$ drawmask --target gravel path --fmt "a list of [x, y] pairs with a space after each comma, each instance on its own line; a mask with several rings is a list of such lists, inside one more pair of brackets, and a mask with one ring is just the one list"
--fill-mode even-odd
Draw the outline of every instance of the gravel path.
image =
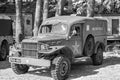
[[[69, 78], [67, 79], [70, 80], [120, 80], [120, 56], [119, 54], [105, 53], [104, 54], [104, 60], [103, 65], [97, 66], [93, 66], [91, 61], [90, 59], [86, 59], [79, 62], [80, 63], [74, 63], [76, 64], [72, 65], [72, 70]], [[0, 62], [0, 80], [54, 80], [51, 77], [49, 70], [41, 69], [33, 69], [31, 68], [27, 74], [17, 75], [14, 73], [10, 67], [10, 65], [8, 61], [2, 61], [4, 62]]]

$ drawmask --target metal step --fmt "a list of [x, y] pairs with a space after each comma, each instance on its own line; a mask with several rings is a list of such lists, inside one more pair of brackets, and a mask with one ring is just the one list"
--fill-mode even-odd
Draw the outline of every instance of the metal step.
[[74, 58], [73, 63], [76, 63], [82, 61], [86, 61], [86, 60], [91, 58], [89, 57], [81, 57], [79, 58]]

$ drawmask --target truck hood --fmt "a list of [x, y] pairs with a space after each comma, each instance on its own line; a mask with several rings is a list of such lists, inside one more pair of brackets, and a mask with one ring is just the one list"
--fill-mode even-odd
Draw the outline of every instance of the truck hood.
[[59, 40], [66, 39], [66, 36], [60, 36], [62, 35], [57, 36], [53, 35], [54, 36], [41, 36], [33, 37], [29, 39], [25, 39], [21, 42], [25, 42], [30, 43], [28, 42], [32, 43], [36, 43], [40, 41], [48, 41]]

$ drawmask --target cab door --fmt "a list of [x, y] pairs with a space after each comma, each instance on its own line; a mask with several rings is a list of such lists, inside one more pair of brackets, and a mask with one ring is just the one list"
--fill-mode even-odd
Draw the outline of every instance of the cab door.
[[71, 37], [69, 41], [70, 44], [68, 45], [70, 45], [74, 55], [74, 57], [77, 57], [82, 56], [82, 41], [83, 43], [82, 38], [82, 23], [76, 23], [78, 24], [74, 24], [71, 28], [70, 31], [70, 35]]

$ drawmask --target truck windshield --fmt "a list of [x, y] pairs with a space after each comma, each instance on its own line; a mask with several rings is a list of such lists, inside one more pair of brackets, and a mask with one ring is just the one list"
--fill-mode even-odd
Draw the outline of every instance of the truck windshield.
[[66, 34], [67, 30], [67, 25], [62, 23], [58, 23], [56, 24], [50, 25], [52, 24], [48, 25], [42, 25], [40, 29], [39, 34]]

